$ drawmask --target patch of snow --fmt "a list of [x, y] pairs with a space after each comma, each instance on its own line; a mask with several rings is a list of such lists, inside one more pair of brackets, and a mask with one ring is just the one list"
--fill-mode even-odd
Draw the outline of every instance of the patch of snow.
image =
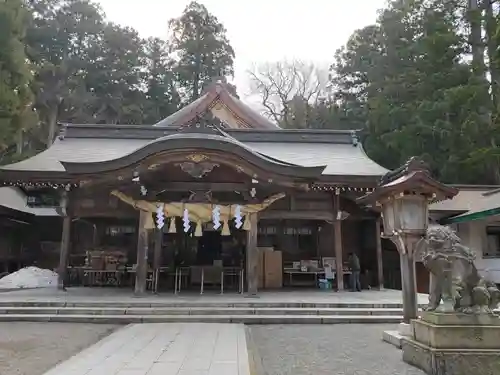
[[57, 273], [47, 269], [41, 269], [37, 267], [26, 267], [8, 275], [0, 279], [0, 289], [13, 289], [36, 288], [55, 288], [58, 284], [58, 275]]

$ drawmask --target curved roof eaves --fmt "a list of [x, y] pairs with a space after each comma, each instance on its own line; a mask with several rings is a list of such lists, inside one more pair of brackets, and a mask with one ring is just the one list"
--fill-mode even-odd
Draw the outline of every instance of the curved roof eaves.
[[[288, 168], [298, 168], [305, 172], [304, 176], [308, 176], [321, 175], [322, 171], [326, 168], [326, 165], [304, 167], [298, 164], [292, 164], [260, 153], [248, 146], [231, 137], [227, 137], [213, 134], [193, 133], [178, 133], [165, 136], [149, 142], [131, 152], [124, 154], [119, 157], [100, 162], [66, 162], [62, 161], [64, 168], [69, 172], [79, 173], [83, 170], [91, 170], [94, 172], [98, 172], [125, 167], [156, 153], [169, 150], [188, 148], [192, 148], [214, 150], [239, 153], [241, 157], [254, 157], [278, 168], [285, 168], [284, 172]], [[293, 174], [291, 170], [284, 174]]]

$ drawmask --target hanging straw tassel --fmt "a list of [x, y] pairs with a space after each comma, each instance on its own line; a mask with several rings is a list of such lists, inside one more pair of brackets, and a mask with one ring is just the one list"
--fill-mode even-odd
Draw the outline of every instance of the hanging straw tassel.
[[251, 229], [251, 225], [249, 217], [249, 215], [246, 215], [244, 221], [244, 223], [242, 228], [246, 231], [250, 231]]
[[176, 217], [171, 217], [170, 219], [170, 223], [168, 231], [168, 233], [176, 233], [176, 225], [175, 220], [176, 222]]
[[200, 221], [198, 221], [196, 225], [195, 234], [194, 232], [195, 237], [202, 237], [203, 233], [202, 226], [202, 222]]
[[224, 220], [222, 232], [222, 236], [230, 236], [230, 232], [228, 222], [227, 220]]

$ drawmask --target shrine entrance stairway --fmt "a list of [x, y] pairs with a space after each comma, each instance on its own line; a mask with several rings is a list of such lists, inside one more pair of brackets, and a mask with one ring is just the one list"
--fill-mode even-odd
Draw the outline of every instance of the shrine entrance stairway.
[[[376, 291], [364, 291], [359, 293], [320, 291], [261, 292], [258, 298], [251, 298], [238, 294], [193, 294], [183, 293], [179, 295], [167, 294], [155, 295], [149, 294], [136, 298], [131, 291], [99, 288], [72, 288], [65, 292], [50, 290], [30, 290], [0, 293], [0, 321], [28, 321], [110, 323], [114, 324], [176, 322], [240, 323], [249, 324], [334, 324], [357, 323], [400, 323], [402, 318], [401, 292], [392, 290]], [[419, 302], [422, 306], [426, 300], [426, 295], [419, 295]]]

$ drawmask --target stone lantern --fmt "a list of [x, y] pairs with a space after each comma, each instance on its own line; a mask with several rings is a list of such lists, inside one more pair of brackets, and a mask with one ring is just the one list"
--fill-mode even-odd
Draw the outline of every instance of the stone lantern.
[[404, 323], [409, 324], [411, 319], [417, 318], [418, 314], [414, 253], [417, 244], [425, 234], [428, 226], [428, 207], [431, 202], [449, 199], [453, 197], [458, 193], [457, 189], [445, 185], [432, 178], [428, 169], [424, 163], [413, 156], [406, 164], [392, 172], [387, 173], [381, 180], [378, 187], [372, 192], [358, 199], [359, 203], [372, 207], [381, 212], [384, 228], [383, 233], [384, 237], [390, 239], [396, 246], [400, 256], [403, 299]]

